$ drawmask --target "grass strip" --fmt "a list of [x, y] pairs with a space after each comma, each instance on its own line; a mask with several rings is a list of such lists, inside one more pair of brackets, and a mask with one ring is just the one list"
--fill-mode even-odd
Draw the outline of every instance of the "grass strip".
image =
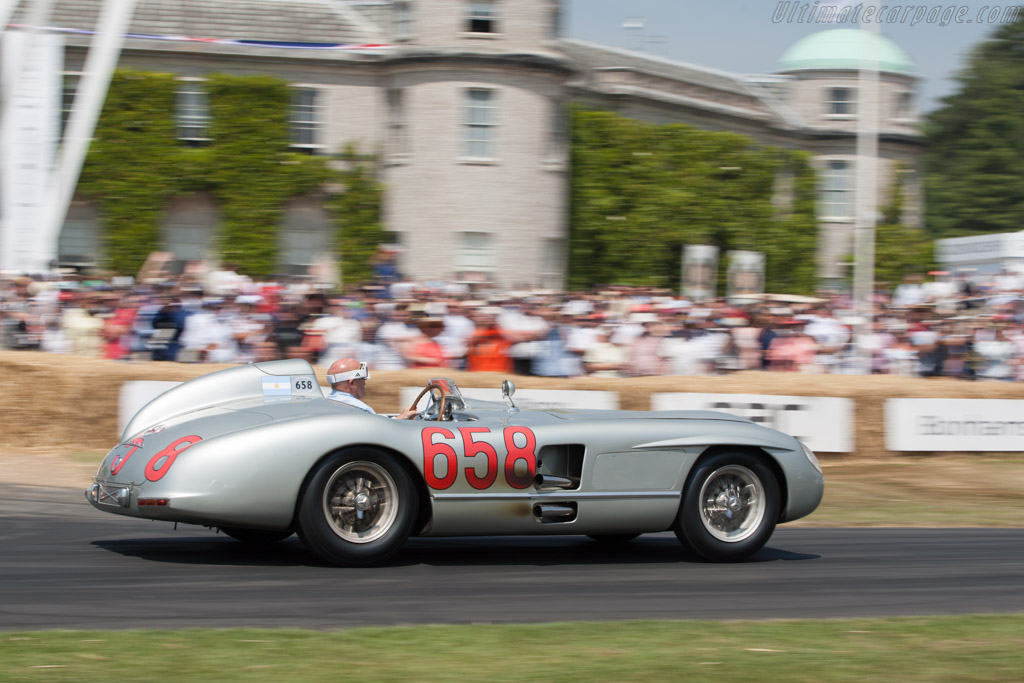
[[841, 681], [890, 680], [913, 681], [1019, 681], [1024, 667], [1024, 615], [975, 615], [967, 616], [870, 619], [757, 621], [653, 621], [363, 628], [327, 632], [269, 629], [0, 632], [0, 681], [136, 680], [185, 681], [207, 680], [228, 681], [433, 681], [474, 680], [501, 681], [623, 681], [676, 680]]
[[825, 492], [821, 505], [813, 514], [796, 522], [796, 526], [828, 527], [837, 526], [874, 527], [879, 526], [902, 527], [1021, 527], [1024, 523], [1024, 457], [1018, 454], [999, 457], [980, 455], [945, 457], [905, 457], [901, 459], [872, 460], [866, 459], [831, 459], [824, 462]]

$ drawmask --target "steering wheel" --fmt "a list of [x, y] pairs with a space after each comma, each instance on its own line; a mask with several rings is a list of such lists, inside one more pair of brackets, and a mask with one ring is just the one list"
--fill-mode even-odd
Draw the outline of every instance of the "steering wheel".
[[421, 391], [410, 405], [409, 410], [415, 411], [416, 407], [423, 396], [428, 392], [432, 392], [432, 397], [439, 405], [437, 421], [443, 420], [446, 398], [446, 393], [443, 387], [438, 384], [432, 383], [428, 383], [428, 385]]

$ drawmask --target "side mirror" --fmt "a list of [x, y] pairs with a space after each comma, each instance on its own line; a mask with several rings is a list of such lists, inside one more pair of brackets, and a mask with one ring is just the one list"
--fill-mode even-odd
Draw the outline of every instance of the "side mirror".
[[509, 400], [510, 406], [509, 413], [516, 413], [520, 411], [511, 399], [515, 392], [515, 386], [513, 382], [509, 380], [503, 380], [501, 385], [502, 397]]

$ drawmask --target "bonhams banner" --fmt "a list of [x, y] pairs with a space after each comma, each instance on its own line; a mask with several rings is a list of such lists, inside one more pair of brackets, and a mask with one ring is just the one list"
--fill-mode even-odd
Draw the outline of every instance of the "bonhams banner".
[[1024, 452], [1024, 400], [1002, 399], [890, 399], [885, 402], [885, 424], [886, 448], [891, 451], [964, 452]]

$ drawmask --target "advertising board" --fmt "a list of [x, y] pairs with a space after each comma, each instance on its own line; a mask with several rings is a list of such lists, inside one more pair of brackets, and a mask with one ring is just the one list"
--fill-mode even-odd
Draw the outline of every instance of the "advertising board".
[[886, 448], [892, 452], [1024, 452], [1024, 400], [1002, 399], [888, 399], [885, 404], [885, 426]]
[[816, 452], [829, 453], [844, 453], [854, 451], [854, 416], [853, 401], [842, 398], [770, 395], [692, 393], [656, 393], [651, 396], [651, 410], [713, 410], [727, 412], [797, 437]]

